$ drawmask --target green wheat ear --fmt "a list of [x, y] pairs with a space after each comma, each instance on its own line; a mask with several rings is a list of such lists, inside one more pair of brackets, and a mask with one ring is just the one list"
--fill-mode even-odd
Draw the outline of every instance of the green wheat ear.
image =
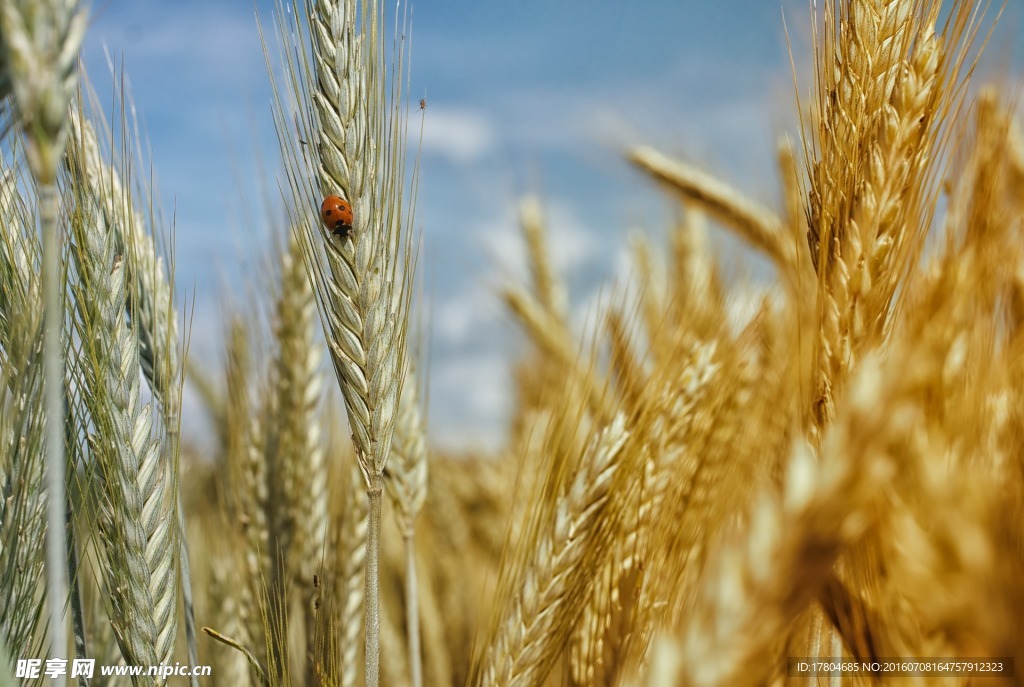
[[4, 0], [0, 5], [0, 96], [13, 95], [14, 117], [25, 133], [27, 159], [37, 185], [37, 200], [43, 240], [43, 290], [46, 316], [43, 354], [45, 415], [52, 420], [46, 424], [47, 521], [46, 560], [51, 655], [66, 656], [68, 645], [63, 609], [67, 587], [67, 561], [64, 532], [65, 494], [65, 458], [63, 423], [56, 421], [64, 416], [64, 391], [63, 336], [64, 314], [61, 266], [61, 244], [57, 221], [59, 203], [56, 182], [68, 134], [67, 113], [76, 89], [78, 52], [86, 29], [86, 16], [76, 0]]
[[13, 95], [17, 116], [27, 136], [27, 150], [30, 167], [40, 183], [49, 184], [55, 182], [68, 134], [68, 108], [77, 88], [77, 69], [78, 53], [87, 25], [87, 14], [80, 9], [77, 0], [4, 0], [0, 5], [0, 68], [5, 69], [0, 79], [0, 93]]

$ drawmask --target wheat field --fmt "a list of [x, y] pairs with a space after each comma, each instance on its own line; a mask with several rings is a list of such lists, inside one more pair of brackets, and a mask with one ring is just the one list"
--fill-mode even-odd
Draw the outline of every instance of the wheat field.
[[[523, 197], [518, 213], [530, 275], [494, 294], [529, 341], [515, 368], [507, 442], [494, 454], [436, 452], [428, 440], [429, 321], [420, 273], [417, 139], [425, 111], [408, 95], [410, 13], [368, 0], [304, 0], [260, 21], [280, 147], [279, 201], [288, 220], [273, 241], [269, 269], [244, 287], [253, 295], [224, 319], [220, 369], [189, 359], [190, 307], [176, 289], [173, 228], [157, 209], [138, 126], [123, 92], [107, 115], [76, 61], [89, 16], [74, 0], [0, 0], [0, 88], [4, 146], [0, 204], [0, 685], [434, 686], [735, 687], [762, 685], [1023, 685], [1024, 655], [1024, 138], [1012, 90], [975, 76], [1000, 8], [974, 0], [827, 0], [786, 21], [811, 35], [810, 63], [793, 64], [798, 129], [780, 138], [776, 202], [770, 206], [641, 140], [623, 153], [623, 162], [663, 191], [677, 212], [665, 247], [638, 233], [630, 248], [635, 280], [609, 284], [591, 326], [573, 327], [565, 278], [555, 270], [542, 198]], [[107, 666], [210, 666], [209, 675], [25, 676], [25, 659], [88, 658]], [[734, 277], [710, 239], [731, 231], [772, 262], [773, 272], [762, 284]], [[182, 389], [196, 389], [217, 431], [211, 451], [183, 443]], [[320, 220], [320, 200], [333, 194], [352, 205], [351, 227], [336, 233]]]

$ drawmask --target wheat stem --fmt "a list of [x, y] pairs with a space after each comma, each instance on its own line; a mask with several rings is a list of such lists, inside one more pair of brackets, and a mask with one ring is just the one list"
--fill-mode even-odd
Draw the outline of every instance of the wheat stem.
[[419, 621], [418, 580], [416, 563], [415, 546], [415, 535], [410, 531], [403, 536], [405, 553], [405, 577], [406, 597], [405, 601], [406, 625], [411, 683], [411, 687], [422, 687], [423, 675]]
[[367, 491], [368, 502], [367, 553], [365, 576], [365, 597], [366, 633], [365, 641], [366, 681], [367, 687], [375, 687], [379, 682], [380, 652], [380, 632], [379, 566], [380, 532], [383, 488], [380, 476], [371, 479], [370, 486]]
[[66, 658], [67, 638], [63, 609], [68, 587], [66, 578], [67, 564], [64, 533], [65, 467], [64, 426], [59, 420], [64, 416], [64, 348], [62, 333], [64, 320], [63, 281], [60, 265], [62, 249], [56, 221], [58, 198], [56, 188], [52, 183], [44, 183], [39, 189], [39, 204], [43, 238], [43, 290], [45, 306], [44, 373], [47, 461], [46, 477], [47, 491], [47, 580], [50, 615], [50, 650], [53, 657]]
[[[66, 493], [65, 514], [66, 544], [68, 567], [68, 577], [71, 589], [69, 603], [74, 637], [75, 657], [82, 658], [89, 656], [87, 651], [85, 619], [81, 595], [81, 581], [80, 564], [75, 534], [74, 520], [70, 495]], [[87, 687], [86, 681], [83, 677], [79, 683]]]

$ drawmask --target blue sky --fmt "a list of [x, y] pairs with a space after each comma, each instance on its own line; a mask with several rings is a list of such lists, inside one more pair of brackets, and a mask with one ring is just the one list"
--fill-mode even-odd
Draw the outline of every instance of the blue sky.
[[[780, 134], [794, 134], [794, 96], [783, 22], [783, 10], [803, 77], [808, 76], [808, 0], [649, 0], [629, 4], [596, 0], [436, 0], [414, 4], [411, 98], [428, 98], [417, 221], [424, 234], [423, 266], [432, 310], [430, 414], [432, 436], [447, 447], [499, 443], [512, 399], [509, 373], [524, 344], [496, 296], [501, 283], [524, 273], [516, 223], [516, 200], [527, 192], [540, 195], [548, 216], [557, 264], [569, 282], [575, 319], [581, 322], [603, 282], [626, 274], [623, 257], [629, 231], [644, 230], [658, 246], [673, 206], [622, 161], [622, 150], [635, 143], [650, 143], [711, 169], [766, 203], [775, 204], [774, 145]], [[271, 96], [252, 3], [247, 0], [95, 0], [84, 58], [97, 92], [110, 101], [109, 57], [124, 65], [139, 116], [149, 140], [163, 207], [175, 216], [178, 290], [194, 289], [197, 300], [191, 351], [207, 369], [220, 369], [224, 300], [245, 301], [249, 290], [242, 275], [254, 274], [268, 232], [284, 233], [266, 207], [277, 202], [266, 190], [266, 175], [278, 171], [277, 143], [270, 112]], [[1010, 46], [1021, 39], [1021, 0], [1013, 0], [993, 48], [997, 59], [1022, 64]], [[272, 1], [258, 0], [264, 24], [271, 30]]]

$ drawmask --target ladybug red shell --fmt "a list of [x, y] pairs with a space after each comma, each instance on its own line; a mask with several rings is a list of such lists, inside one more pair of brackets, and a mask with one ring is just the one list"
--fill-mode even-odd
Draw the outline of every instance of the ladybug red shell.
[[334, 235], [343, 238], [348, 237], [353, 227], [354, 217], [351, 206], [347, 201], [336, 195], [329, 195], [323, 200], [320, 210], [321, 220], [326, 228]]

